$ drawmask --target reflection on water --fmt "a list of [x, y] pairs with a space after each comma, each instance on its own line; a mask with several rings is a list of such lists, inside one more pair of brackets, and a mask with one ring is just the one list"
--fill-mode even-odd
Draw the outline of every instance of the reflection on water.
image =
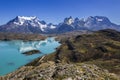
[[[40, 41], [29, 41], [27, 42], [19, 40], [15, 41], [11, 41], [5, 42], [7, 46], [8, 43], [8, 47], [9, 46], [19, 49], [17, 50], [21, 53], [32, 50], [39, 50], [41, 46], [45, 46], [48, 44], [46, 43], [51, 43], [55, 42], [54, 38], [48, 38], [48, 39]], [[1, 44], [1, 46], [2, 46], [2, 45]]]
[[[54, 52], [55, 51], [55, 47], [56, 48], [60, 45], [57, 40], [56, 42], [54, 39], [55, 38], [47, 38], [46, 40], [38, 41], [29, 41], [25, 42], [20, 40], [10, 41], [0, 41], [0, 75], [4, 75], [5, 74], [10, 73], [10, 72], [15, 70], [21, 66], [24, 65], [34, 59], [40, 56], [44, 56], [42, 55], [47, 54]], [[41, 50], [39, 51], [43, 54], [36, 54], [28, 56], [26, 56], [22, 54], [21, 53], [31, 50], [35, 50], [33, 49], [37, 50]]]

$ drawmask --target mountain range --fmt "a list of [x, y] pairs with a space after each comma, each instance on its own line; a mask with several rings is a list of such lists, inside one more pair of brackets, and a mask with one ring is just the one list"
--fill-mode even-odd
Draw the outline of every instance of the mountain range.
[[71, 31], [80, 30], [86, 30], [95, 31], [105, 29], [114, 29], [120, 31], [120, 25], [115, 24], [110, 21], [107, 17], [101, 16], [89, 16], [89, 17], [85, 19], [86, 18], [78, 19], [80, 18], [75, 18], [75, 19], [70, 16], [70, 17], [64, 19], [64, 21], [56, 25], [51, 23], [47, 24], [46, 22], [41, 20], [35, 16], [31, 17], [21, 16], [17, 16], [17, 17], [11, 20], [7, 23], [3, 25], [0, 26], [0, 32], [5, 32], [20, 33], [41, 33], [45, 34], [56, 33], [62, 33]]

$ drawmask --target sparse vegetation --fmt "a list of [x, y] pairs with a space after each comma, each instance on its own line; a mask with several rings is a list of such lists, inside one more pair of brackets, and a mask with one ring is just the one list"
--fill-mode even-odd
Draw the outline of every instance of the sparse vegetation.
[[[20, 79], [19, 77], [26, 80], [30, 79], [34, 80], [39, 78], [39, 80], [43, 80], [47, 79], [54, 80], [68, 79], [72, 79], [85, 80], [83, 79], [89, 80], [119, 80], [118, 77], [119, 75], [120, 76], [120, 33], [116, 31], [112, 30], [102, 30], [92, 34], [76, 35], [78, 36], [71, 37], [67, 37], [62, 40], [62, 44], [54, 53], [47, 55], [44, 57], [35, 59], [35, 60], [14, 72], [3, 77], [0, 79], [4, 78], [3, 80], [8, 78], [11, 79]], [[115, 75], [116, 73], [118, 75], [118, 76]], [[115, 74], [111, 74], [112, 73], [114, 73], [115, 73]], [[108, 70], [103, 70], [106, 69]], [[110, 73], [108, 72], [112, 72]], [[17, 77], [15, 77], [16, 75]], [[59, 36], [58, 37], [59, 39]], [[100, 67], [97, 67], [98, 66]], [[23, 73], [25, 74], [22, 74]], [[24, 76], [25, 75], [27, 76]], [[85, 77], [86, 76], [88, 77]]]

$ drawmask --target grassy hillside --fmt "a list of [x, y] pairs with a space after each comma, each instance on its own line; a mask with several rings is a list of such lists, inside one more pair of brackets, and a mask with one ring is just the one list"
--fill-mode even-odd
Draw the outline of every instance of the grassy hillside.
[[[108, 30], [103, 30], [95, 32], [91, 34], [76, 35], [71, 37], [70, 36], [68, 37], [61, 38], [61, 34], [60, 37], [60, 39], [62, 44], [54, 53], [47, 55], [44, 56], [36, 59], [30, 63], [22, 67], [16, 71], [6, 76], [1, 78], [1, 80], [8, 79], [12, 79], [35, 80], [47, 80], [45, 79], [54, 80], [71, 79], [78, 80], [120, 80], [113, 74], [110, 73], [114, 73], [120, 76], [120, 32], [118, 32], [114, 30], [106, 29]], [[107, 71], [103, 69], [107, 69], [109, 71]]]
[[118, 32], [114, 30], [106, 29], [108, 30], [103, 30], [95, 32], [96, 33], [90, 34], [78, 35], [73, 38], [73, 37], [66, 38], [62, 39], [62, 45], [58, 48], [56, 52], [45, 57], [47, 58], [44, 58], [44, 61], [47, 61], [52, 60], [56, 62], [67, 63], [74, 63], [83, 62], [88, 63], [95, 64], [102, 68], [108, 69], [111, 72], [113, 72], [119, 75], [120, 75], [120, 32]]

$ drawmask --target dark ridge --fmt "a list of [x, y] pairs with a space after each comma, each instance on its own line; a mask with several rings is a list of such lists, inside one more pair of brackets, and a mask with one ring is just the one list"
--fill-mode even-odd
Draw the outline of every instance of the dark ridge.
[[103, 36], [105, 36], [115, 40], [120, 41], [120, 32], [112, 29], [104, 29], [106, 30], [101, 30], [97, 32], [103, 34]]

